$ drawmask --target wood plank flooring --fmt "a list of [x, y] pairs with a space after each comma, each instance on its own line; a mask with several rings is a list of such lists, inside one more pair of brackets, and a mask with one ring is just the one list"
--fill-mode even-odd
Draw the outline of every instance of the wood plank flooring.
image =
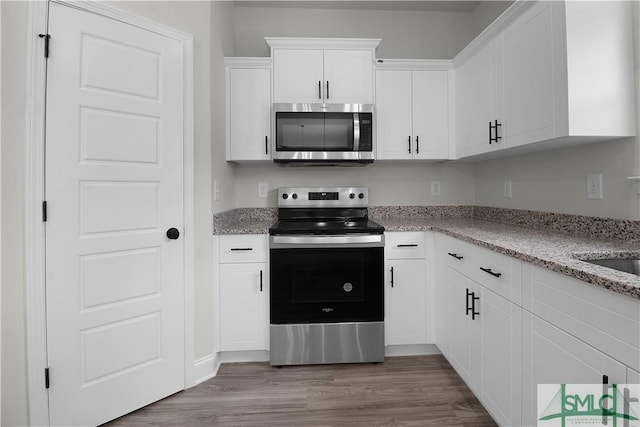
[[383, 364], [361, 364], [294, 366], [273, 369], [266, 363], [247, 363], [223, 364], [216, 377], [190, 389], [181, 392], [104, 425], [107, 426], [164, 426], [303, 427], [443, 426], [488, 427], [496, 424], [442, 355], [420, 356], [387, 358]]

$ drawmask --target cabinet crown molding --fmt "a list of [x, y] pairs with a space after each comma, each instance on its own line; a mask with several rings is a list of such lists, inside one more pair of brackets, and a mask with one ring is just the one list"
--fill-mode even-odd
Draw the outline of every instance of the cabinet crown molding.
[[225, 67], [252, 68], [266, 68], [270, 67], [272, 63], [272, 59], [269, 57], [224, 57], [224, 63]]
[[393, 59], [377, 58], [375, 61], [375, 68], [378, 69], [403, 70], [453, 70], [453, 60], [435, 60], [413, 59]]
[[375, 50], [381, 41], [381, 39], [357, 38], [303, 38], [281, 37], [264, 37], [265, 41], [271, 49], [325, 49], [366, 50]]

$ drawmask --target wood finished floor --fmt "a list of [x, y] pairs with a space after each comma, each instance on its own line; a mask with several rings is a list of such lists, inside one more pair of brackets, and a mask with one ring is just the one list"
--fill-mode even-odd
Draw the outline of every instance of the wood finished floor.
[[457, 426], [480, 427], [497, 425], [492, 419], [441, 354], [426, 356], [398, 357], [387, 358], [383, 364], [360, 364], [297, 366], [273, 368], [266, 363], [246, 363], [222, 364], [216, 377], [197, 386], [174, 395], [106, 424], [110, 427], [123, 426], [158, 426], [308, 427], [438, 426]]

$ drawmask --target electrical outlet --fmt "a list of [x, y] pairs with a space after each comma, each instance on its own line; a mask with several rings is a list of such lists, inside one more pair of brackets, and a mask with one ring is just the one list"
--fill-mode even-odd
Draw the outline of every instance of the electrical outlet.
[[512, 181], [510, 180], [505, 180], [504, 183], [504, 198], [512, 198]]
[[258, 198], [267, 198], [268, 194], [268, 183], [258, 183]]
[[594, 200], [603, 200], [603, 193], [602, 174], [591, 174], [587, 176], [587, 199]]
[[441, 193], [441, 185], [440, 181], [432, 181], [431, 184], [431, 195], [434, 196], [439, 196]]

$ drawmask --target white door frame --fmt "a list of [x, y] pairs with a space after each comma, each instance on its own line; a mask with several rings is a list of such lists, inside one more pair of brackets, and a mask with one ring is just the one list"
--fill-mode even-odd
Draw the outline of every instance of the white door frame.
[[[49, 425], [48, 394], [44, 384], [44, 370], [47, 365], [45, 268], [45, 228], [42, 219], [42, 202], [44, 198], [44, 162], [46, 67], [44, 55], [44, 44], [37, 34], [47, 34], [48, 5], [47, 1], [36, 1], [29, 4], [29, 22], [27, 26], [27, 77], [26, 181], [26, 246], [25, 261], [26, 273], [27, 371], [29, 425]], [[185, 388], [194, 385], [194, 181], [193, 88], [193, 36], [118, 9], [93, 1], [49, 0], [56, 3], [99, 15], [141, 28], [180, 41], [184, 47], [184, 231], [185, 335]], [[51, 39], [52, 49], [55, 49], [56, 38], [54, 33]]]

